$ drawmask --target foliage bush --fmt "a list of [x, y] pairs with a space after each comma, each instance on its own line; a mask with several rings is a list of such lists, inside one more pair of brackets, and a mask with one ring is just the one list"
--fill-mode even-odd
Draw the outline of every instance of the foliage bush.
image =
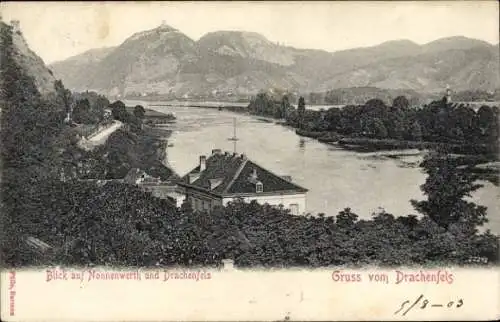
[[94, 92], [88, 92], [76, 93], [73, 95], [76, 102], [73, 111], [72, 117], [74, 121], [78, 123], [91, 124], [96, 124], [102, 122], [104, 118], [104, 111], [110, 104], [107, 98]]
[[[473, 258], [484, 258], [489, 263], [498, 263], [498, 238], [488, 231], [481, 233], [476, 229], [485, 222], [485, 208], [463, 200], [465, 196], [476, 188], [473, 176], [461, 172], [442, 155], [430, 155], [422, 164], [430, 176], [422, 187], [429, 199], [413, 203], [422, 216], [409, 215], [397, 217], [385, 211], [374, 213], [371, 219], [361, 219], [347, 207], [334, 217], [322, 216], [295, 216], [283, 208], [236, 200], [225, 207], [216, 207], [211, 213], [195, 212], [187, 204], [178, 209], [169, 201], [157, 198], [135, 186], [112, 182], [101, 184], [95, 182], [47, 180], [30, 185], [25, 182], [8, 182], [2, 211], [10, 214], [6, 238], [2, 242], [3, 257], [8, 265], [30, 265], [36, 258], [23, 250], [22, 236], [34, 236], [54, 246], [56, 254], [44, 263], [79, 265], [172, 266], [220, 265], [222, 259], [232, 258], [239, 267], [320, 267], [340, 265], [358, 266], [369, 265], [389, 266], [414, 265], [468, 265]], [[23, 213], [22, 218], [12, 214]]]

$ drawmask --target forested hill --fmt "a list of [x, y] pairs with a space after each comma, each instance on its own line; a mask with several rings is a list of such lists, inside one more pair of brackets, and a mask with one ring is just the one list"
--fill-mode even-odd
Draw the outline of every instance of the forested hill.
[[42, 60], [20, 41], [21, 35], [10, 26], [0, 22], [1, 60], [0, 71], [2, 108], [1, 129], [3, 171], [4, 177], [11, 170], [23, 170], [25, 175], [37, 176], [49, 173], [51, 167], [50, 163], [55, 156], [56, 146], [63, 143], [58, 141], [64, 128], [63, 121], [68, 107], [66, 98], [68, 93], [60, 82], [51, 77]]
[[[32, 65], [28, 66], [16, 41], [16, 32], [11, 25], [0, 23], [0, 56], [1, 148], [0, 225], [0, 266], [48, 265], [54, 262], [43, 255], [40, 247], [35, 247], [27, 242], [33, 238], [51, 249], [56, 255], [55, 261], [60, 264], [109, 262], [114, 259], [113, 264], [139, 264], [138, 259], [143, 255], [144, 242], [155, 247], [151, 241], [140, 234], [138, 221], [145, 227], [152, 223], [155, 216], [163, 216], [177, 212], [176, 208], [168, 201], [157, 199], [135, 187], [118, 183], [103, 187], [96, 182], [63, 177], [64, 170], [78, 168], [80, 161], [77, 156], [85, 153], [76, 145], [74, 123], [64, 121], [69, 105], [74, 99], [83, 96], [71, 94], [60, 81], [55, 81], [51, 90], [49, 84], [40, 84], [38, 72], [47, 68], [41, 60], [35, 61], [27, 56]], [[84, 98], [76, 101], [75, 111], [86, 106], [92, 111], [97, 102]], [[86, 113], [79, 113], [83, 123], [93, 121]], [[93, 97], [88, 93], [84, 93], [84, 97]]]
[[331, 53], [321, 50], [299, 49], [273, 42], [258, 33], [239, 31], [223, 31], [211, 32], [195, 41], [173, 27], [163, 25], [156, 28], [135, 34], [116, 47], [90, 51], [51, 65], [55, 74], [63, 80], [69, 88], [80, 90], [95, 90], [106, 94], [135, 95], [149, 94], [168, 95], [172, 97], [211, 98], [244, 97], [269, 88], [286, 89], [291, 92], [325, 92], [336, 88], [373, 87], [384, 89], [400, 89], [427, 92], [442, 91], [448, 84], [455, 90], [481, 90], [492, 91], [500, 87], [499, 64], [499, 47], [483, 41], [462, 37], [445, 38], [421, 45], [405, 40], [389, 41], [376, 46], [350, 49]]

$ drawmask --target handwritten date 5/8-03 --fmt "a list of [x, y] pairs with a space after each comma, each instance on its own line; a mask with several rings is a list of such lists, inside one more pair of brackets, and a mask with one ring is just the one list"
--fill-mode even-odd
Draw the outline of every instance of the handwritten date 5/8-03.
[[431, 303], [427, 298], [426, 299], [422, 293], [420, 296], [416, 298], [413, 302], [409, 300], [406, 300], [401, 303], [400, 308], [393, 314], [400, 314], [404, 316], [410, 311], [416, 307], [420, 309], [433, 308], [440, 308], [455, 309], [459, 308], [464, 304], [463, 299], [451, 300], [446, 301], [448, 302], [435, 302]]

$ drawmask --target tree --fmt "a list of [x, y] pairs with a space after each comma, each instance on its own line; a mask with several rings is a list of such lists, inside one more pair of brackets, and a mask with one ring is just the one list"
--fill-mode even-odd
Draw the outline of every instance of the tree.
[[342, 117], [342, 113], [341, 109], [333, 107], [327, 110], [325, 116], [325, 120], [328, 124], [329, 130], [337, 131], [340, 127], [341, 117]]
[[498, 139], [499, 133], [499, 129], [498, 108], [485, 105], [482, 105], [477, 112], [477, 120], [476, 122], [480, 138], [488, 143], [496, 144]]
[[388, 133], [386, 128], [383, 122], [380, 118], [368, 118], [364, 124], [365, 131], [366, 131], [368, 135], [372, 136], [379, 139], [383, 139], [387, 137]]
[[374, 121], [374, 126], [375, 136], [380, 139], [382, 139], [387, 138], [388, 134], [388, 133], [387, 129], [382, 120], [381, 120], [377, 118]]
[[344, 210], [340, 211], [338, 215], [336, 217], [336, 225], [342, 228], [349, 228], [353, 227], [356, 223], [358, 219], [358, 215], [352, 212], [350, 208], [345, 208]]
[[417, 141], [421, 141], [422, 139], [422, 128], [419, 122], [418, 121], [414, 121], [412, 124], [411, 129], [411, 139]]
[[299, 128], [302, 128], [304, 124], [303, 124], [305, 112], [306, 111], [305, 106], [305, 100], [301, 95], [298, 101], [298, 106], [297, 110], [299, 119]]
[[82, 93], [74, 93], [73, 96], [77, 103], [84, 100], [88, 101], [89, 109], [88, 116], [89, 114], [89, 119], [87, 123], [98, 123], [103, 120], [104, 116], [104, 109], [108, 107], [110, 104], [109, 100], [105, 97], [94, 92], [86, 91]]
[[287, 95], [283, 95], [281, 102], [281, 113], [280, 118], [287, 118], [292, 108]]
[[[382, 113], [386, 111], [387, 107], [384, 102], [380, 99], [378, 99], [374, 98], [376, 99], [371, 99], [366, 102], [365, 105], [369, 111], [371, 109], [376, 111], [378, 113]], [[378, 114], [373, 114], [376, 115]]]
[[425, 216], [430, 218], [443, 228], [447, 229], [453, 224], [462, 224], [468, 227], [473, 231], [476, 226], [480, 226], [487, 222], [486, 213], [486, 208], [465, 200], [464, 197], [470, 197], [471, 193], [482, 187], [482, 185], [474, 183], [477, 177], [464, 169], [458, 168], [458, 162], [451, 157], [440, 152], [432, 152], [425, 157], [422, 166], [427, 174], [427, 178], [421, 189], [428, 200], [418, 201], [412, 200], [411, 202], [415, 209]]
[[384, 121], [386, 128], [388, 132], [388, 137], [395, 139], [402, 139], [407, 131], [407, 122], [405, 110], [398, 108], [394, 109], [394, 107], [392, 111]]
[[408, 109], [410, 105], [408, 99], [404, 96], [397, 96], [393, 101], [393, 105], [392, 103], [393, 108], [400, 109]]
[[136, 105], [134, 109], [134, 116], [138, 117], [137, 118], [142, 120], [144, 117], [146, 112], [143, 106], [139, 105]]
[[469, 107], [465, 107], [464, 105], [461, 105], [456, 108], [452, 110], [451, 117], [451, 124], [453, 124], [450, 130], [452, 134], [453, 139], [461, 141], [470, 140], [474, 140], [475, 118], [475, 113], [473, 109]]
[[90, 124], [95, 122], [96, 121], [92, 114], [90, 104], [88, 99], [81, 99], [83, 100], [78, 100], [73, 110], [73, 120], [78, 123]]
[[57, 95], [58, 103], [61, 103], [65, 108], [66, 113], [70, 113], [71, 111], [72, 106], [73, 102], [73, 98], [71, 93], [72, 92], [65, 88], [61, 80], [56, 80], [54, 83], [54, 87]]
[[126, 110], [126, 106], [123, 102], [118, 100], [111, 104], [110, 103], [110, 107], [112, 110], [112, 114], [114, 119], [127, 123], [128, 123], [130, 119], [130, 115], [129, 114]]

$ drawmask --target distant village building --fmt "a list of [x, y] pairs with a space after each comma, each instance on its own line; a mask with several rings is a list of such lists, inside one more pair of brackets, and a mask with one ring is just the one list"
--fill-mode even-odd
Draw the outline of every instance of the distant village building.
[[447, 85], [446, 90], [446, 103], [449, 104], [452, 102], [451, 95], [451, 90], [449, 86], [450, 85]]
[[194, 210], [203, 211], [210, 211], [214, 206], [226, 205], [230, 202], [240, 198], [247, 202], [254, 200], [261, 204], [267, 204], [276, 206], [281, 205], [290, 210], [292, 214], [299, 215], [304, 214], [306, 210], [306, 194], [308, 190], [291, 182], [291, 177], [281, 177], [267, 170], [248, 159], [245, 155], [227, 152], [223, 153], [220, 149], [214, 149], [210, 157], [200, 156], [200, 164], [177, 182], [179, 186], [185, 189], [186, 201], [191, 204]]
[[136, 185], [144, 191], [150, 192], [153, 196], [171, 201], [176, 207], [180, 207], [185, 199], [185, 195], [179, 191], [180, 189], [176, 187], [176, 185], [170, 182], [164, 182], [159, 178], [148, 175], [145, 171], [137, 168], [132, 168], [123, 179], [123, 182], [129, 184]]

